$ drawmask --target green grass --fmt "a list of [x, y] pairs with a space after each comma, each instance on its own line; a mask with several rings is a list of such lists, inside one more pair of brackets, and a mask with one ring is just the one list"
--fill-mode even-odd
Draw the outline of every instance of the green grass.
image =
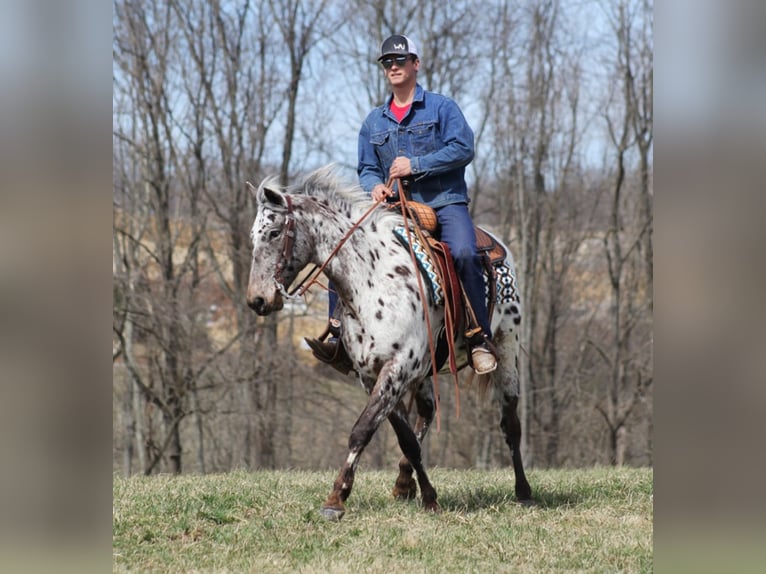
[[652, 469], [608, 468], [532, 471], [527, 474], [539, 505], [526, 507], [515, 502], [512, 471], [445, 470], [436, 468], [429, 472], [443, 511], [437, 515], [424, 512], [417, 503], [394, 501], [390, 494], [395, 472], [369, 472], [359, 469], [343, 521], [333, 524], [322, 519], [317, 511], [331, 488], [335, 473], [293, 471], [123, 478], [114, 478], [113, 541], [115, 572], [398, 572], [529, 572], [652, 572]]

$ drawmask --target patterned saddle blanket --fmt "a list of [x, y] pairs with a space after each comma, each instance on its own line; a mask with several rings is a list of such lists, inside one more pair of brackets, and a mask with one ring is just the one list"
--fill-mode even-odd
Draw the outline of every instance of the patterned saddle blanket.
[[[502, 304], [519, 300], [515, 269], [507, 263], [505, 248], [481, 228], [477, 226], [476, 230], [478, 250], [482, 257], [485, 269], [484, 275], [485, 293], [490, 311], [497, 304]], [[416, 234], [412, 232], [408, 234], [404, 226], [399, 226], [394, 229], [395, 236], [405, 247], [409, 247], [411, 239], [413, 244], [412, 248], [419, 267], [427, 282], [431, 298], [434, 304], [441, 306], [445, 304], [448, 287], [443, 286], [437, 265], [445, 266], [444, 262], [440, 263], [433, 261], [430, 253], [433, 249], [425, 249]], [[432, 237], [427, 240], [437, 242]]]

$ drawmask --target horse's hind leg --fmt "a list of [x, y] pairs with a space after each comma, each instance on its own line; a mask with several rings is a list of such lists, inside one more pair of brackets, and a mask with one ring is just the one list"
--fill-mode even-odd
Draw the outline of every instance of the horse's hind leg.
[[[417, 417], [414, 431], [417, 442], [420, 446], [420, 453], [422, 459], [422, 447], [424, 439], [433, 420], [435, 409], [433, 389], [429, 379], [425, 379], [415, 391], [414, 399], [416, 403]], [[417, 483], [413, 477], [413, 467], [407, 456], [403, 454], [399, 461], [399, 473], [393, 491], [394, 498], [406, 500], [413, 500], [417, 495]], [[391, 418], [398, 415], [402, 419], [406, 421], [408, 417], [403, 405], [400, 402], [395, 413], [388, 418], [396, 430], [395, 423]]]
[[[529, 486], [521, 459], [521, 424], [517, 410], [519, 403], [519, 341], [513, 327], [502, 328], [502, 323], [495, 331], [494, 343], [499, 355], [497, 370], [491, 376], [495, 389], [495, 395], [500, 403], [500, 426], [505, 437], [505, 442], [511, 450], [511, 459], [513, 463], [513, 471], [516, 476], [516, 498], [521, 501], [527, 501], [532, 500], [532, 490]], [[511, 307], [503, 315], [503, 320], [514, 312], [518, 315], [512, 318], [514, 323], [518, 324], [521, 318], [518, 314], [518, 309]]]
[[500, 425], [505, 437], [505, 441], [510, 448], [516, 481], [515, 492], [518, 500], [523, 501], [532, 499], [531, 488], [527, 480], [523, 466], [520, 449], [521, 435], [521, 424], [517, 412], [518, 396], [510, 396], [505, 393], [501, 399], [501, 421]]

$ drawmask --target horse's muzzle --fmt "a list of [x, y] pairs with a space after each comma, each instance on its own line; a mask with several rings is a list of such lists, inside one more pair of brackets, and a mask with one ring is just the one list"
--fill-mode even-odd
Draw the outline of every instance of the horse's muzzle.
[[265, 300], [263, 297], [256, 297], [252, 299], [248, 298], [247, 305], [259, 315], [264, 315], [268, 314], [270, 310], [269, 310]]
[[267, 315], [274, 311], [278, 311], [282, 309], [283, 305], [283, 300], [280, 294], [277, 294], [272, 302], [267, 302], [265, 298], [260, 296], [250, 297], [247, 298], [247, 303], [250, 308], [255, 311], [258, 315], [263, 316]]

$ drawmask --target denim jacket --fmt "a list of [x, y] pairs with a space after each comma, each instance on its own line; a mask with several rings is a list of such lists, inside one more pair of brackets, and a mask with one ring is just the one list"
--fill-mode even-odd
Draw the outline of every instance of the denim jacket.
[[471, 162], [474, 156], [474, 134], [455, 101], [442, 95], [427, 91], [417, 84], [412, 105], [400, 124], [390, 111], [391, 94], [384, 105], [373, 109], [365, 120], [360, 130], [358, 142], [358, 173], [361, 187], [369, 194], [376, 184], [387, 183], [390, 166], [397, 155], [410, 158], [413, 174], [410, 179], [409, 189], [412, 199], [436, 208], [449, 204], [469, 202], [465, 177], [465, 166]]

